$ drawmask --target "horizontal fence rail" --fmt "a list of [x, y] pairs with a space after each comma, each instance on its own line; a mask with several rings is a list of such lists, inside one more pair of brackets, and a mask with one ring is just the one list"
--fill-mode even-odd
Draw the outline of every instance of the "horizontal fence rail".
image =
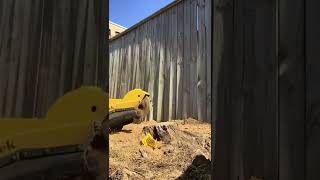
[[49, 107], [61, 96], [67, 91], [77, 88], [83, 85], [96, 85], [107, 90], [108, 77], [107, 60], [105, 50], [105, 20], [106, 14], [101, 7], [108, 7], [105, 1], [80, 0], [57, 0], [53, 1], [39, 0], [26, 1], [12, 0], [0, 0], [0, 117], [40, 117], [45, 115]]
[[123, 96], [129, 91], [135, 88], [140, 88], [150, 93], [152, 98], [152, 103], [150, 119], [161, 120], [192, 118], [211, 122], [211, 99], [212, 95], [211, 88], [211, 6], [211, 0], [184, 0], [174, 2], [161, 10], [143, 22], [112, 39], [109, 44], [109, 92], [111, 97], [115, 98], [119, 98]]

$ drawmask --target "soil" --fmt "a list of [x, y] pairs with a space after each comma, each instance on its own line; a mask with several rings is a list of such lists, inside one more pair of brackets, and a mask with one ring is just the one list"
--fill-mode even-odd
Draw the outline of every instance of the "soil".
[[[109, 135], [109, 179], [193, 179], [210, 179], [211, 153], [211, 125], [207, 123], [191, 119], [184, 120], [177, 120], [169, 122], [171, 124], [165, 128], [165, 138], [155, 137], [154, 138], [158, 139], [158, 146], [155, 150], [151, 147], [142, 145], [141, 141], [145, 134], [145, 127], [152, 127], [160, 124], [155, 121], [150, 121], [139, 124], [131, 124], [124, 126], [122, 130]], [[152, 136], [156, 136], [153, 132]]]

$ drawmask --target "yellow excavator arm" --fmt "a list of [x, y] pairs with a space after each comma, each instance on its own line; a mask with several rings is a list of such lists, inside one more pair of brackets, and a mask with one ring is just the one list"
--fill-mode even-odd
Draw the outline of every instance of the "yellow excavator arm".
[[132, 123], [139, 123], [149, 114], [150, 108], [150, 100], [149, 98], [150, 94], [146, 92], [141, 89], [135, 89], [130, 91], [121, 99], [109, 99], [109, 113], [108, 124], [110, 129], [113, 130], [121, 130], [124, 125]]
[[64, 154], [72, 152], [82, 152], [86, 144], [90, 143], [91, 139], [95, 134], [93, 126], [99, 125], [104, 136], [108, 133], [108, 130], [113, 129], [119, 130], [125, 125], [134, 122], [135, 119], [140, 119], [146, 116], [149, 112], [149, 94], [141, 89], [135, 89], [129, 92], [121, 99], [109, 99], [109, 108], [105, 107], [108, 100], [107, 93], [98, 88], [92, 87], [82, 87], [73, 91], [67, 93], [56, 101], [49, 109], [45, 117], [40, 119], [34, 118], [30, 119], [24, 118], [4, 118], [0, 119], [0, 175], [4, 174], [1, 170], [8, 173], [5, 166], [9, 166], [13, 163], [18, 161], [42, 157], [51, 156], [57, 154]]
[[119, 109], [125, 109], [135, 107], [142, 102], [145, 98], [150, 96], [150, 94], [146, 92], [141, 89], [134, 89], [126, 94], [122, 99], [109, 99], [109, 111], [113, 111]]

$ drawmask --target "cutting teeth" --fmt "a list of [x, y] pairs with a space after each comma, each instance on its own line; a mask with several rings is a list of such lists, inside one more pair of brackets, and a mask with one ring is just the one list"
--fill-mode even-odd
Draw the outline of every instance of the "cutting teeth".
[[148, 96], [146, 96], [136, 108], [135, 108], [137, 112], [137, 117], [139, 117], [134, 119], [134, 123], [141, 123], [146, 117], [149, 114], [150, 110], [150, 100]]

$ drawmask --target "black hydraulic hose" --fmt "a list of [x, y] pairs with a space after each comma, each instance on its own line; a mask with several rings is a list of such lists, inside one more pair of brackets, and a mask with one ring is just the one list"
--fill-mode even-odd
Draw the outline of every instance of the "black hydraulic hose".
[[137, 117], [137, 113], [136, 110], [128, 110], [126, 111], [119, 112], [113, 113], [111, 113], [109, 117], [109, 127], [111, 128], [116, 127], [120, 125], [124, 126], [125, 125], [129, 124], [133, 122], [133, 119]]
[[137, 111], [133, 109], [129, 109], [127, 110], [112, 112], [107, 116], [103, 123], [103, 128], [111, 130], [121, 128], [126, 125], [132, 123], [135, 118], [138, 118], [137, 113]]

